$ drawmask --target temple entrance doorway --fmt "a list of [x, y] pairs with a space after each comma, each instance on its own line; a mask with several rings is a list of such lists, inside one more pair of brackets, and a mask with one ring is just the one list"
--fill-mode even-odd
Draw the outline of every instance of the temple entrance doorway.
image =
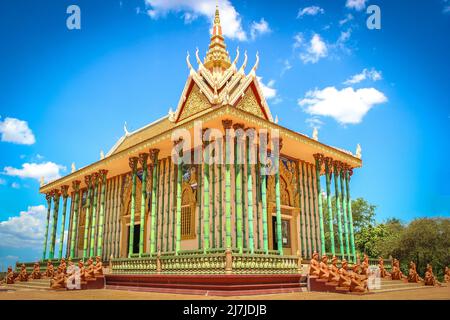
[[[135, 224], [134, 227], [133, 246], [133, 250], [132, 254], [135, 253], [139, 253], [139, 248], [140, 230], [140, 224]], [[128, 246], [130, 239], [130, 230], [131, 226], [129, 225], [128, 224], [127, 240], [126, 245], [127, 243], [126, 249], [127, 247], [127, 257], [129, 253], [129, 246]]]
[[[282, 217], [281, 222], [282, 235], [281, 239], [282, 241], [283, 253], [288, 255], [292, 254], [292, 247], [291, 224], [291, 219], [286, 219]], [[273, 250], [277, 250], [278, 246], [277, 227], [277, 223], [276, 216], [272, 216], [272, 246]]]

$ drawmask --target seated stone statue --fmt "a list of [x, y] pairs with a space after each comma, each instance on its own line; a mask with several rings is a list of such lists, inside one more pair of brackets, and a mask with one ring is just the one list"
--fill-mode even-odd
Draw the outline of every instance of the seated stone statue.
[[391, 275], [385, 268], [384, 264], [384, 260], [380, 255], [379, 259], [379, 263], [380, 277], [383, 278], [391, 276]]
[[67, 272], [67, 264], [64, 258], [62, 258], [60, 264], [61, 269], [64, 274]]
[[56, 274], [51, 281], [50, 284], [51, 289], [61, 289], [66, 288], [66, 277], [63, 269], [60, 265], [57, 270]]
[[392, 264], [392, 268], [391, 279], [394, 280], [402, 280], [404, 277], [403, 273], [402, 273], [400, 268], [400, 264], [399, 260], [395, 259], [394, 259]]
[[353, 292], [364, 292], [369, 289], [368, 288], [367, 280], [363, 279], [363, 276], [362, 276], [355, 272], [353, 272], [350, 277], [351, 277], [350, 291]]
[[28, 281], [29, 276], [27, 272], [25, 264], [22, 264], [21, 266], [21, 270], [17, 277], [16, 276], [15, 281], [25, 282]]
[[96, 258], [96, 263], [94, 268], [94, 272], [95, 276], [98, 276], [103, 275], [103, 268], [100, 255], [99, 257], [98, 255]]
[[66, 276], [66, 288], [69, 290], [77, 290], [81, 289], [81, 282], [80, 271], [79, 267], [75, 266], [73, 262], [69, 259], [67, 271]]
[[339, 269], [337, 266], [337, 262], [338, 260], [336, 256], [333, 256], [331, 265], [330, 265], [329, 269], [329, 273], [328, 282], [339, 282]]
[[444, 275], [444, 279], [445, 283], [450, 283], [450, 268], [449, 270], [448, 266], [445, 267]]
[[341, 287], [350, 287], [351, 283], [351, 279], [349, 274], [347, 270], [348, 270], [348, 263], [346, 259], [343, 259], [341, 268], [339, 270], [339, 277], [338, 286]]
[[425, 275], [424, 280], [424, 284], [428, 286], [433, 286], [438, 285], [440, 284], [435, 277], [432, 269], [432, 265], [431, 264], [427, 264], [426, 272]]
[[54, 267], [50, 260], [47, 263], [47, 267], [45, 273], [44, 272], [45, 277], [52, 279], [53, 278], [55, 274], [54, 269]]
[[309, 275], [314, 276], [319, 276], [320, 271], [319, 262], [318, 260], [319, 256], [317, 252], [314, 252], [311, 261], [310, 259], [310, 264]]
[[82, 260], [79, 260], [78, 264], [80, 276], [80, 280], [83, 282], [85, 282], [86, 278], [85, 277], [86, 270], [84, 266], [84, 264]]
[[323, 255], [321, 261], [319, 265], [320, 270], [319, 273], [319, 277], [320, 279], [324, 279], [328, 280], [329, 275], [328, 264], [328, 257], [325, 255]]
[[366, 278], [368, 277], [369, 263], [369, 259], [367, 254], [364, 254], [363, 262], [362, 263], [361, 268], [361, 272], [360, 274], [364, 277], [362, 278]]
[[33, 272], [31, 274], [31, 278], [36, 280], [37, 279], [41, 279], [42, 275], [40, 271], [40, 266], [38, 262], [37, 261], [34, 265]]
[[417, 272], [415, 263], [412, 260], [410, 263], [409, 273], [407, 278], [408, 280], [408, 282], [414, 283], [418, 283], [422, 281], [423, 280], [419, 275]]
[[87, 268], [85, 270], [85, 279], [87, 280], [91, 279], [95, 279], [95, 267], [91, 258], [89, 258], [87, 262]]
[[15, 275], [13, 270], [12, 267], [8, 267], [6, 275], [4, 281], [4, 283], [9, 284], [14, 284]]

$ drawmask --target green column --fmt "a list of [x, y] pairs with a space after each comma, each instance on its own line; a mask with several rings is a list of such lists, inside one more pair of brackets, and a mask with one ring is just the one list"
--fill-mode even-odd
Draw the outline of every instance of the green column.
[[328, 157], [324, 159], [325, 162], [326, 180], [327, 204], [328, 212], [329, 226], [331, 249], [331, 253], [334, 257], [335, 253], [334, 233], [333, 222], [333, 217], [331, 199], [331, 190], [330, 186], [331, 174], [330, 168], [332, 163], [332, 159]]
[[321, 171], [321, 167], [323, 156], [324, 155], [318, 154], [314, 154], [314, 156], [316, 164], [316, 186], [317, 190], [316, 191], [318, 204], [319, 216], [319, 226], [320, 230], [321, 246], [321, 254], [326, 254], [325, 239], [324, 224], [322, 196], [321, 195], [321, 184], [320, 179]]
[[104, 224], [105, 206], [106, 192], [107, 174], [108, 170], [100, 170], [101, 193], [99, 217], [98, 232], [97, 250], [96, 255], [102, 257], [103, 253], [103, 242]]
[[242, 143], [243, 131], [240, 129], [243, 129], [243, 125], [239, 124], [235, 124], [234, 128], [236, 132], [236, 143], [235, 148], [236, 152], [235, 174], [235, 182], [236, 216], [237, 240], [237, 246], [239, 250], [239, 253], [243, 254], [243, 228], [242, 221], [243, 217], [242, 206], [242, 175], [241, 177], [242, 169], [242, 162], [243, 157], [242, 152]]
[[197, 209], [198, 215], [197, 230], [198, 250], [202, 249], [202, 236], [201, 232], [202, 228], [202, 222], [201, 224], [202, 218], [202, 210], [201, 212], [202, 206], [202, 191], [203, 193], [202, 186], [203, 182], [202, 169], [202, 165], [201, 163], [197, 165], [198, 179], [198, 184], [197, 201], [197, 205], [198, 211]]
[[341, 259], [344, 259], [345, 255], [344, 250], [344, 241], [343, 237], [342, 220], [342, 215], [340, 197], [338, 182], [340, 173], [340, 162], [334, 160], [333, 165], [335, 190], [336, 206], [338, 225], [339, 240]]
[[62, 260], [63, 246], [64, 241], [65, 223], [66, 218], [67, 204], [68, 192], [69, 186], [66, 185], [61, 187], [61, 189], [63, 200], [63, 207], [62, 214], [61, 229], [60, 236], [59, 251], [58, 258]]
[[54, 206], [53, 215], [53, 221], [51, 238], [50, 255], [50, 259], [54, 259], [55, 247], [56, 239], [57, 225], [59, 210], [59, 203], [60, 197], [61, 195], [59, 190], [55, 190], [53, 193]]
[[148, 153], [140, 153], [139, 156], [139, 161], [142, 167], [141, 201], [140, 216], [140, 226], [139, 249], [139, 257], [144, 253], [144, 241], [145, 219], [146, 214], [147, 194], [147, 167]]
[[[209, 214], [210, 216], [209, 209], [210, 205], [209, 192], [209, 155], [206, 155], [206, 160], [204, 159], [204, 167], [203, 178], [204, 176], [203, 183], [204, 184], [203, 191], [204, 204], [203, 211], [203, 249], [205, 254], [209, 249], [209, 239], [210, 235], [209, 224]], [[203, 145], [205, 146], [208, 144], [206, 143]]]
[[71, 234], [70, 253], [70, 258], [74, 258], [75, 256], [76, 231], [78, 226], [78, 217], [79, 203], [79, 199], [80, 183], [82, 182], [77, 180], [72, 183], [72, 187], [74, 191], [74, 206], [73, 217]]
[[347, 199], [348, 213], [350, 228], [350, 238], [352, 253], [353, 262], [357, 261], [356, 260], [356, 251], [354, 237], [353, 221], [352, 214], [351, 201], [350, 190], [349, 181], [350, 183], [350, 178], [353, 173], [352, 169], [350, 167], [346, 173], [346, 183]]
[[248, 212], [247, 217], [248, 215], [248, 230], [249, 240], [248, 244], [249, 244], [250, 253], [253, 254], [255, 249], [254, 240], [253, 207], [253, 192], [252, 169], [252, 163], [251, 165], [252, 159], [250, 149], [253, 142], [253, 128], [248, 131], [247, 152], [247, 193], [248, 209], [247, 207]]
[[51, 192], [46, 194], [47, 208], [47, 219], [45, 233], [44, 247], [43, 252], [43, 256], [42, 260], [44, 261], [46, 258], [47, 252], [48, 234], [50, 221], [51, 209], [52, 194]]
[[346, 252], [347, 260], [350, 261], [350, 245], [349, 234], [348, 219], [347, 204], [347, 200], [345, 190], [344, 181], [344, 177], [346, 170], [344, 165], [341, 169], [340, 176], [341, 198], [343, 208], [342, 209], [344, 221], [344, 228], [345, 238]]
[[183, 172], [182, 169], [183, 163], [181, 158], [182, 156], [182, 151], [180, 151], [180, 159], [177, 166], [177, 188], [176, 209], [176, 247], [175, 251], [176, 255], [178, 255], [181, 249], [181, 215], [182, 193], [182, 176]]
[[167, 187], [168, 185], [167, 197], [167, 201], [166, 210], [167, 214], [166, 233], [165, 231], [166, 239], [166, 251], [169, 251], [169, 236], [170, 216], [170, 205], [171, 185], [171, 170], [172, 172], [171, 158], [169, 157], [167, 161], [168, 174]]
[[307, 201], [307, 196], [306, 185], [304, 167], [304, 161], [302, 161], [301, 166], [301, 173], [302, 187], [303, 209], [303, 218], [301, 232], [303, 232], [303, 238], [302, 236], [303, 242], [302, 246], [303, 248], [303, 257], [305, 257], [309, 256], [308, 249], [308, 236], [307, 230], [308, 232]]
[[306, 173], [306, 193], [305, 198], [308, 204], [308, 211], [306, 212], [307, 230], [306, 235], [307, 233], [308, 240], [307, 247], [308, 257], [312, 257], [312, 243], [313, 239], [312, 234], [312, 224], [311, 219], [312, 221], [311, 208], [311, 202], [309, 176], [308, 168], [308, 164], [306, 163], [302, 163], [303, 173], [307, 172]]
[[[282, 232], [282, 228], [281, 223], [282, 223], [281, 216], [281, 210], [280, 187], [280, 174], [279, 170], [280, 162], [278, 155], [276, 155], [275, 158], [275, 167], [276, 171], [275, 176], [275, 185], [276, 207], [276, 225], [277, 231], [276, 229], [277, 243], [277, 251], [278, 249], [280, 255], [283, 255]], [[280, 139], [280, 151], [281, 149], [281, 137]]]
[[131, 203], [130, 208], [130, 223], [128, 251], [128, 257], [132, 257], [130, 256], [134, 253], [133, 251], [134, 235], [135, 215], [136, 193], [136, 187], [137, 169], [138, 157], [131, 157], [129, 160], [129, 165], [131, 169], [132, 179]]
[[222, 188], [223, 174], [222, 170], [223, 164], [223, 139], [222, 139], [219, 144], [220, 149], [219, 150], [219, 162], [218, 166], [219, 186], [219, 247], [223, 249], [223, 208], [222, 203], [223, 199]]
[[91, 234], [90, 235], [90, 252], [89, 256], [91, 257], [95, 257], [96, 253], [95, 238], [96, 234], [97, 218], [97, 208], [99, 181], [99, 174], [95, 172], [92, 176], [93, 182], [92, 181], [94, 191], [92, 212]]
[[231, 250], [232, 246], [231, 225], [231, 180], [230, 155], [232, 146], [229, 145], [234, 141], [229, 136], [229, 129], [231, 129], [232, 121], [230, 120], [223, 120], [222, 122], [225, 132], [225, 216], [226, 220], [225, 222], [226, 244], [226, 248]]
[[263, 164], [261, 164], [261, 192], [262, 212], [262, 216], [263, 238], [263, 249], [266, 255], [267, 254], [268, 254], [269, 249], [268, 242], [268, 235], [267, 214], [267, 197], [266, 193], [267, 187], [267, 175], [265, 171], [265, 168]]
[[215, 186], [216, 182], [215, 167], [215, 163], [211, 163], [211, 182], [212, 188], [211, 198], [211, 202], [212, 230], [212, 239], [211, 248], [216, 248], [216, 220], [215, 199]]
[[303, 182], [300, 161], [296, 161], [297, 177], [297, 185], [299, 201], [299, 230], [298, 234], [299, 238], [299, 250], [302, 257], [305, 257], [306, 255], [304, 251], [303, 230], [304, 219], [302, 217], [304, 210], [304, 208], [302, 208], [302, 203], [304, 203], [303, 198], [304, 193], [303, 190]]
[[308, 167], [310, 167], [311, 187], [313, 211], [312, 211], [314, 223], [313, 224], [313, 228], [315, 237], [313, 239], [314, 246], [314, 250], [317, 251], [319, 250], [319, 242], [318, 238], [319, 236], [317, 233], [317, 227], [319, 223], [318, 223], [317, 219], [316, 198], [316, 194], [314, 191], [314, 165], [312, 164]]
[[150, 253], [153, 254], [156, 252], [156, 217], [157, 211], [156, 205], [157, 183], [157, 175], [158, 159], [159, 149], [150, 149], [150, 155], [152, 162], [152, 190], [151, 194], [152, 198], [151, 211], [151, 217], [150, 240]]
[[164, 159], [163, 158], [161, 168], [162, 173], [162, 177], [161, 182], [162, 182], [161, 189], [161, 211], [160, 209], [161, 215], [161, 219], [160, 224], [161, 226], [159, 234], [160, 242], [159, 240], [160, 246], [160, 250], [162, 251], [163, 250], [164, 242], [164, 230], [165, 210], [164, 206], [165, 206], [164, 200], [165, 194], [165, 182], [166, 166], [166, 162], [168, 162]]
[[86, 205], [85, 224], [84, 228], [83, 245], [83, 258], [87, 258], [88, 240], [88, 236], [90, 220], [91, 201], [92, 187], [92, 178], [89, 174], [88, 176], [85, 176], [85, 182], [88, 190], [87, 197]]

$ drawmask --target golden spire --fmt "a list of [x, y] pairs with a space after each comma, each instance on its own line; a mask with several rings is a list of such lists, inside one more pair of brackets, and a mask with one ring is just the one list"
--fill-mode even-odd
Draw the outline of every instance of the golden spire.
[[216, 5], [216, 8], [212, 34], [208, 51], [205, 60], [204, 66], [208, 69], [214, 71], [218, 69], [222, 71], [228, 69], [231, 65], [230, 57], [226, 49], [226, 46], [222, 32], [219, 9], [218, 5]]

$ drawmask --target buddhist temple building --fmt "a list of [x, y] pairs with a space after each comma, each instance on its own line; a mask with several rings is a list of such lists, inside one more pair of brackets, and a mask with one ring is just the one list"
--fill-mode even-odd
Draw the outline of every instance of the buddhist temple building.
[[[198, 49], [194, 57], [198, 67], [194, 68], [188, 52], [186, 59], [189, 74], [176, 110], [136, 131], [126, 132], [100, 160], [41, 186], [40, 191], [46, 198], [48, 207], [47, 223], [42, 260], [61, 259], [65, 247], [65, 257], [75, 260], [98, 256], [111, 265], [113, 273], [296, 273], [299, 256], [306, 261], [316, 252], [355, 261], [355, 249], [351, 208], [350, 181], [354, 169], [363, 166], [360, 156], [319, 142], [316, 136], [312, 138], [279, 125], [272, 115], [256, 75], [259, 63], [259, 54], [252, 68], [247, 68], [248, 56], [237, 50], [234, 60], [230, 57], [222, 31], [219, 10], [217, 8], [206, 58], [201, 60]], [[61, 236], [59, 250], [55, 252], [57, 230]]]

